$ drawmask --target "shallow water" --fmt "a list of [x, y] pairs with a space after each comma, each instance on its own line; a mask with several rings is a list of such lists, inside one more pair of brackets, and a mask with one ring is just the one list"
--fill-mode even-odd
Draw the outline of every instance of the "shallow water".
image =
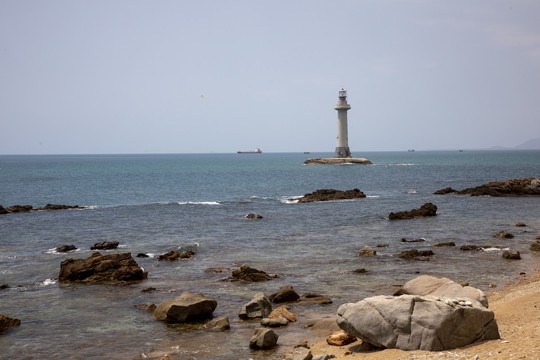
[[[36, 207], [51, 203], [91, 206], [91, 209], [0, 215], [0, 283], [8, 283], [12, 288], [0, 291], [0, 313], [23, 320], [21, 326], [0, 337], [1, 358], [84, 358], [137, 359], [157, 351], [175, 351], [181, 359], [266, 359], [284, 354], [288, 346], [311, 336], [304, 324], [316, 318], [334, 316], [339, 305], [377, 294], [391, 294], [399, 285], [421, 274], [449, 277], [457, 282], [466, 281], [486, 292], [490, 283], [500, 286], [539, 265], [540, 256], [527, 250], [530, 242], [540, 233], [540, 198], [497, 198], [431, 194], [448, 186], [458, 189], [511, 178], [540, 177], [540, 151], [510, 151], [506, 152], [407, 152], [358, 154], [376, 163], [372, 166], [304, 166], [305, 154], [260, 154], [40, 156], [0, 156], [0, 205], [29, 204]], [[290, 283], [300, 293], [315, 292], [331, 296], [334, 304], [291, 307], [299, 322], [278, 330], [280, 348], [271, 352], [253, 352], [248, 349], [249, 338], [257, 322], [240, 322], [236, 313], [258, 290], [269, 294]], [[127, 286], [89, 285], [66, 285], [56, 282], [61, 261], [67, 257], [86, 258], [92, 253], [88, 248], [97, 241], [120, 241], [120, 249], [105, 252], [151, 253], [152, 257], [135, 259], [149, 274], [147, 281]], [[225, 333], [205, 332], [194, 326], [172, 326], [154, 320], [134, 305], [167, 300], [186, 290], [200, 292], [219, 301], [214, 316], [229, 316], [232, 328]], [[369, 196], [364, 199], [328, 203], [296, 204], [286, 199], [323, 188], [359, 189]], [[251, 284], [223, 282], [232, 269], [243, 263], [280, 276], [270, 282]], [[387, 221], [387, 213], [421, 207], [426, 201], [438, 205], [437, 217], [404, 221]], [[504, 261], [500, 250], [467, 253], [458, 249], [463, 244], [489, 245], [519, 249], [522, 261]], [[196, 251], [195, 259], [170, 263], [156, 261], [157, 255], [177, 249]], [[412, 248], [434, 250], [431, 261], [407, 261], [396, 258], [397, 253]], [[377, 249], [377, 257], [356, 257], [362, 246], [390, 245]], [[80, 249], [68, 254], [57, 254], [54, 247], [72, 243]], [[504, 229], [515, 235], [514, 239], [495, 239], [492, 234]], [[432, 242], [455, 241], [456, 247], [429, 247]], [[402, 243], [400, 239], [426, 238], [426, 243]], [[204, 272], [213, 266], [230, 269], [218, 274]], [[248, 220], [243, 217], [252, 212], [263, 215], [262, 220]], [[522, 229], [512, 226], [520, 220], [528, 225]], [[352, 272], [360, 267], [369, 271], [363, 275]], [[155, 292], [140, 292], [147, 287], [158, 288]], [[316, 158], [331, 154], [310, 154]]]

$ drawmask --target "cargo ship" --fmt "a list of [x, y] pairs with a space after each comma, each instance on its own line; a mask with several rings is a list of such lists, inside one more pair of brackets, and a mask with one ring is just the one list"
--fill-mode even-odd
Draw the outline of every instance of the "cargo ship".
[[260, 154], [263, 152], [258, 148], [257, 148], [253, 151], [237, 151], [238, 154]]

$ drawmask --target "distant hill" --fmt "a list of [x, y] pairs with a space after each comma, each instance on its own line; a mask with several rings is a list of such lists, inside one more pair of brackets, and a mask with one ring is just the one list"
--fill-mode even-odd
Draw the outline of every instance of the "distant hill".
[[487, 149], [490, 150], [540, 150], [540, 138], [536, 138], [529, 140], [519, 145], [512, 147], [495, 146]]

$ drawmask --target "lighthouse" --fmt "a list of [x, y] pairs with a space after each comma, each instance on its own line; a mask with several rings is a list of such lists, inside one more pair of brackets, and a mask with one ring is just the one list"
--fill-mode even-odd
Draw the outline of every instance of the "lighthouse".
[[348, 131], [347, 116], [347, 112], [351, 107], [347, 102], [347, 92], [342, 88], [339, 92], [339, 98], [338, 102], [333, 108], [338, 111], [337, 128], [337, 144], [334, 155], [334, 158], [350, 158], [351, 156], [350, 150], [348, 144]]

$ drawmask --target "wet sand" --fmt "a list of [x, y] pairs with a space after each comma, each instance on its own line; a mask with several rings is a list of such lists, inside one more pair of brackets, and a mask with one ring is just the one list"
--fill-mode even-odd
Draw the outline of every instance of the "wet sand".
[[354, 360], [359, 359], [376, 360], [431, 359], [540, 359], [540, 266], [537, 267], [531, 275], [523, 275], [515, 283], [488, 293], [489, 309], [494, 311], [501, 339], [487, 341], [462, 348], [439, 352], [417, 351], [406, 351], [391, 349], [369, 352], [361, 352], [357, 351], [359, 341], [342, 347], [330, 346], [324, 340], [318, 342], [311, 346], [312, 355], [327, 354], [333, 354], [338, 359]]

